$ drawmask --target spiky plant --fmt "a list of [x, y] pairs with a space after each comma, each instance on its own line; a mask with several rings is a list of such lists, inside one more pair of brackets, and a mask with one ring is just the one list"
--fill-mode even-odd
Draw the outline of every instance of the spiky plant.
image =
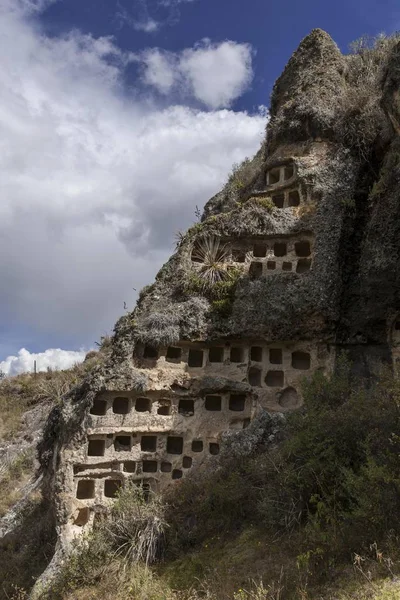
[[228, 270], [229, 250], [226, 245], [222, 245], [219, 238], [212, 236], [201, 238], [197, 241], [192, 253], [192, 259], [196, 262], [201, 263], [201, 267], [197, 271], [198, 275], [202, 281], [204, 288], [209, 288], [220, 282], [228, 280], [230, 275]]

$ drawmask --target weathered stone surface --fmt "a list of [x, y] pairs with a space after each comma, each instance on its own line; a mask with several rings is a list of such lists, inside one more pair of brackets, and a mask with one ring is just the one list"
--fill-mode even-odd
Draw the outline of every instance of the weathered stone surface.
[[301, 379], [317, 371], [332, 372], [338, 350], [352, 350], [359, 372], [366, 373], [372, 361], [400, 359], [399, 184], [400, 180], [398, 43], [390, 40], [350, 57], [343, 56], [327, 33], [315, 29], [300, 45], [274, 87], [266, 140], [255, 158], [234, 171], [224, 189], [207, 203], [202, 220], [180, 238], [175, 253], [159, 272], [154, 283], [143, 290], [135, 310], [118, 321], [112, 343], [112, 357], [66, 398], [64, 404], [51, 413], [40, 448], [41, 461], [48, 494], [56, 498], [61, 550], [74, 536], [91, 527], [97, 511], [108, 510], [115, 490], [129, 479], [160, 490], [192, 469], [203, 468], [220, 452], [247, 453], [259, 443], [268, 444], [277, 441], [284, 413], [302, 406]]

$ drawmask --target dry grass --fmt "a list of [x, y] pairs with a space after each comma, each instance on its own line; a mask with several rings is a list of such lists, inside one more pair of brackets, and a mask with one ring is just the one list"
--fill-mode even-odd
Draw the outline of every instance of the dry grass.
[[21, 498], [21, 493], [24, 487], [32, 477], [34, 469], [34, 454], [32, 449], [21, 453], [11, 461], [4, 459], [0, 462], [0, 487], [1, 491], [0, 500], [0, 517], [4, 516], [9, 509]]

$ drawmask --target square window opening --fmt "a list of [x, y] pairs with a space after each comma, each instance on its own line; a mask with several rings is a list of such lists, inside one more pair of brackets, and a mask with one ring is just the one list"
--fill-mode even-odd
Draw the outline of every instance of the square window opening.
[[274, 255], [277, 257], [282, 257], [286, 255], [287, 253], [287, 244], [283, 242], [276, 242], [274, 245]]
[[169, 462], [164, 461], [164, 462], [161, 463], [161, 472], [166, 473], [170, 473], [172, 470], [172, 464]]
[[129, 405], [129, 398], [125, 397], [116, 397], [113, 401], [113, 413], [118, 414], [128, 414], [130, 406]]
[[289, 207], [296, 207], [300, 205], [300, 196], [298, 191], [297, 190], [293, 190], [289, 192], [288, 197], [288, 203]]
[[159, 354], [157, 349], [151, 346], [147, 345], [144, 347], [143, 358], [147, 359], [151, 359], [154, 360], [158, 359]]
[[275, 270], [276, 268], [276, 262], [274, 261], [267, 261], [267, 269], [270, 270]]
[[95, 497], [95, 480], [80, 480], [78, 482], [76, 496], [79, 499], [91, 499]]
[[278, 169], [273, 169], [268, 172], [268, 185], [274, 185], [280, 182], [280, 168], [276, 168]]
[[309, 353], [300, 351], [296, 351], [292, 353], [292, 368], [302, 370], [306, 370], [310, 369], [311, 363], [311, 357]]
[[183, 453], [183, 437], [169, 436], [167, 439], [167, 453], [179, 455]]
[[136, 462], [134, 461], [125, 461], [123, 465], [123, 470], [128, 473], [135, 473], [136, 469]]
[[236, 395], [231, 394], [230, 396], [229, 403], [229, 410], [239, 412], [239, 411], [243, 411], [245, 410], [246, 400], [246, 395], [242, 394], [234, 394]]
[[167, 362], [179, 362], [181, 359], [182, 353], [182, 349], [179, 347], [175, 347], [171, 346], [167, 348], [166, 359]]
[[287, 272], [292, 271], [292, 263], [290, 262], [283, 262], [282, 265], [282, 270]]
[[211, 347], [209, 350], [209, 354], [208, 358], [210, 363], [222, 363], [224, 359], [224, 348], [222, 347]]
[[203, 450], [203, 441], [201, 440], [193, 440], [192, 443], [192, 451], [195, 452], [202, 452]]
[[118, 493], [122, 486], [122, 484], [121, 480], [106, 480], [104, 483], [104, 493], [105, 497], [112, 498], [113, 498], [117, 497]]
[[153, 473], [157, 472], [158, 464], [157, 466], [157, 461], [145, 461], [147, 460], [143, 461], [142, 466], [143, 473]]
[[99, 399], [95, 399], [93, 403], [92, 407], [90, 411], [90, 414], [99, 416], [103, 416], [106, 415], [107, 407], [107, 401], [105, 400]]
[[209, 451], [211, 455], [218, 455], [220, 451], [220, 447], [218, 443], [210, 443], [209, 446]]
[[194, 400], [188, 399], [180, 399], [179, 402], [178, 409], [178, 413], [186, 417], [195, 415], [194, 414]]
[[284, 372], [279, 370], [272, 370], [268, 371], [265, 378], [265, 382], [267, 386], [272, 387], [283, 387], [284, 383]]
[[310, 242], [308, 241], [300, 241], [295, 243], [295, 252], [298, 257], [309, 257], [311, 253], [311, 249]]
[[105, 440], [101, 440], [96, 439], [92, 440], [89, 440], [88, 445], [88, 456], [104, 456], [105, 452]]
[[205, 399], [205, 409], [208, 411], [221, 411], [222, 404], [222, 400], [221, 396], [212, 395], [208, 395]]
[[131, 449], [131, 437], [129, 436], [120, 435], [115, 437], [114, 445], [115, 451], [130, 451]]
[[171, 402], [168, 400], [160, 400], [158, 410], [157, 408], [157, 413], [158, 415], [167, 416], [171, 414]]
[[269, 353], [269, 362], [272, 364], [282, 364], [283, 360], [283, 358], [282, 349], [278, 348], [270, 348]]
[[188, 361], [188, 366], [190, 367], [201, 368], [203, 365], [204, 352], [201, 350], [191, 349], [189, 350]]
[[252, 361], [261, 362], [262, 362], [263, 352], [263, 348], [258, 346], [252, 346], [250, 352], [250, 357]]
[[283, 209], [284, 207], [285, 198], [284, 194], [274, 194], [276, 195], [272, 195], [272, 201], [276, 207], [276, 208]]
[[138, 412], [151, 412], [151, 403], [150, 399], [142, 397], [136, 399], [135, 404], [135, 411]]
[[242, 347], [232, 347], [230, 350], [230, 362], [235, 363], [242, 363], [243, 361], [243, 356], [244, 352]]
[[144, 452], [155, 452], [157, 447], [157, 436], [142, 436], [141, 439], [141, 450]]
[[255, 243], [253, 249], [253, 256], [256, 257], [263, 258], [266, 256], [267, 252], [267, 245], [263, 243]]
[[178, 469], [174, 469], [172, 473], [172, 479], [174, 480], [181, 479], [183, 475], [183, 473], [182, 471]]
[[240, 263], [244, 263], [246, 260], [246, 252], [241, 250], [234, 250], [233, 255], [232, 257], [234, 262]]

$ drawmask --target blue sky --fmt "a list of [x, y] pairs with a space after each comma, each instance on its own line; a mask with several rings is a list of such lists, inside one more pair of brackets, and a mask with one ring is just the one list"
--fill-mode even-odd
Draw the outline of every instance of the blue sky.
[[[259, 104], [268, 104], [270, 93], [274, 82], [281, 72], [288, 59], [299, 43], [313, 28], [322, 28], [332, 36], [343, 52], [347, 52], [350, 42], [364, 35], [375, 35], [383, 31], [391, 33], [400, 28], [400, 5], [398, 0], [338, 0], [331, 2], [320, 0], [198, 0], [178, 2], [171, 1], [167, 7], [158, 0], [64, 0], [49, 7], [41, 17], [49, 35], [57, 35], [76, 27], [95, 36], [113, 35], [121, 49], [137, 52], [155, 46], [174, 52], [190, 47], [203, 38], [209, 38], [214, 42], [219, 42], [227, 39], [251, 44], [255, 52], [253, 63], [255, 76], [250, 89], [234, 103], [235, 110], [254, 110]], [[134, 28], [153, 20], [159, 23], [159, 28], [148, 33]], [[135, 75], [133, 71], [129, 82], [135, 86]]]
[[0, 37], [1, 41], [0, 98], [0, 273], [0, 368], [11, 373], [31, 368], [36, 357], [40, 366], [67, 366], [111, 329], [116, 319], [135, 304], [137, 290], [149, 282], [174, 249], [174, 233], [193, 224], [195, 205], [201, 206], [224, 184], [233, 164], [254, 153], [260, 145], [266, 123], [269, 98], [273, 84], [303, 37], [317, 26], [328, 31], [345, 53], [351, 40], [385, 31], [390, 34], [400, 28], [400, 8], [397, 0], [338, 0], [332, 3], [319, 0], [101, 0], [0, 0]]

